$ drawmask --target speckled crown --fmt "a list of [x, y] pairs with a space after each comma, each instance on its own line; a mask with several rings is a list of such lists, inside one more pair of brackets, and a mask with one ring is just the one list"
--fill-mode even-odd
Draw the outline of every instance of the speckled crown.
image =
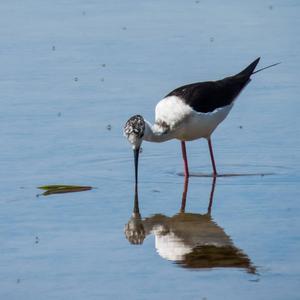
[[145, 123], [144, 118], [140, 115], [134, 115], [136, 116], [132, 116], [126, 123], [124, 127], [124, 135], [128, 137], [129, 135], [134, 134], [136, 137], [141, 138], [143, 137], [145, 129]]

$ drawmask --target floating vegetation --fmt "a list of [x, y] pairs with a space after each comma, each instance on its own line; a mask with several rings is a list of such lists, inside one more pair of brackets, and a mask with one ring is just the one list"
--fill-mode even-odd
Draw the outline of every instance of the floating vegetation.
[[41, 194], [45, 196], [47, 196], [48, 195], [66, 193], [79, 192], [91, 190], [93, 188], [90, 186], [85, 186], [67, 185], [49, 185], [45, 186], [41, 186], [37, 188], [46, 191]]

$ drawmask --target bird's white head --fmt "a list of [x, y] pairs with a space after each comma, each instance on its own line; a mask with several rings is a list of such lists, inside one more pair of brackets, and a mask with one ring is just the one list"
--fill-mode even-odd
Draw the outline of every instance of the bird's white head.
[[134, 115], [125, 123], [124, 128], [124, 135], [132, 146], [133, 150], [139, 150], [140, 147], [142, 143], [143, 139], [145, 133], [146, 123], [144, 119], [141, 115]]

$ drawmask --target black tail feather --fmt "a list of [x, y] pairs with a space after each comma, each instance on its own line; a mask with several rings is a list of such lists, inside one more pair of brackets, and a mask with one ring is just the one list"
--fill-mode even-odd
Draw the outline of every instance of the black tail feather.
[[255, 69], [260, 59], [260, 57], [259, 57], [248, 66], [246, 68], [236, 75], [236, 76], [240, 77], [240, 76], [245, 78], [249, 78], [253, 73], [253, 72]]

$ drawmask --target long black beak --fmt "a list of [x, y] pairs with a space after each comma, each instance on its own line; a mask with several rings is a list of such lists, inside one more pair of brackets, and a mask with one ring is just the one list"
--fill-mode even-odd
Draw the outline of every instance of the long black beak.
[[135, 174], [135, 189], [137, 193], [138, 179], [138, 164], [139, 152], [140, 148], [137, 148], [133, 150], [134, 152], [134, 158]]

